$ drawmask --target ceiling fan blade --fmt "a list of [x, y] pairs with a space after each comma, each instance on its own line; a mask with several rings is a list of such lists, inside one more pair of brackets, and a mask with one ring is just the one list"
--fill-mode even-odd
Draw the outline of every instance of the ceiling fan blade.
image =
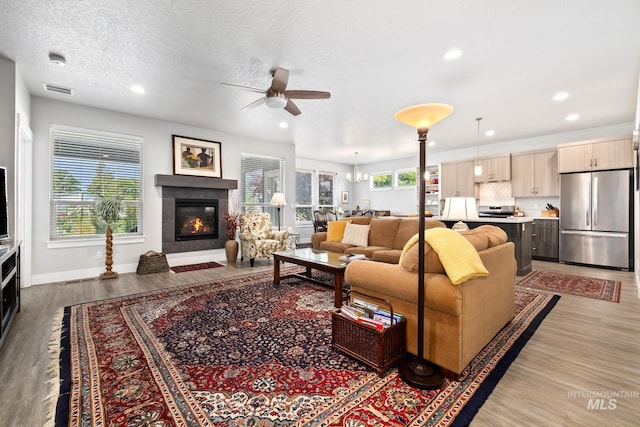
[[289, 90], [284, 92], [284, 95], [289, 99], [327, 99], [331, 97], [329, 92], [318, 91], [300, 90]]
[[273, 74], [273, 78], [271, 86], [270, 91], [278, 93], [284, 92], [288, 83], [289, 71], [285, 69], [281, 68], [277, 68]]
[[254, 108], [265, 103], [266, 99], [266, 97], [263, 97], [247, 105], [240, 110], [242, 111], [246, 111]]
[[261, 89], [255, 88], [239, 85], [227, 83], [220, 83], [220, 84], [229, 86], [241, 88], [249, 91], [264, 94], [266, 94], [266, 91]]
[[301, 114], [301, 112], [297, 106], [290, 100], [288, 100], [286, 105], [284, 108], [284, 109], [293, 115], [296, 116]]

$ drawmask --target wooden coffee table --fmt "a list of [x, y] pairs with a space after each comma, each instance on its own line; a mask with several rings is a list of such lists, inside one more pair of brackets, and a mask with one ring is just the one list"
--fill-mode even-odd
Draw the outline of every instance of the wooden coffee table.
[[[344, 254], [309, 248], [302, 248], [289, 251], [277, 252], [273, 253], [274, 259], [274, 284], [278, 285], [283, 277], [295, 276], [303, 278], [312, 282], [330, 286], [334, 288], [334, 307], [342, 307], [343, 294], [344, 271], [349, 263], [342, 261], [338, 258]], [[291, 274], [284, 276], [280, 276], [280, 262], [288, 262], [306, 267], [306, 274], [303, 276], [299, 274]], [[334, 278], [333, 283], [324, 282], [311, 277], [311, 269], [315, 269], [333, 274]]]

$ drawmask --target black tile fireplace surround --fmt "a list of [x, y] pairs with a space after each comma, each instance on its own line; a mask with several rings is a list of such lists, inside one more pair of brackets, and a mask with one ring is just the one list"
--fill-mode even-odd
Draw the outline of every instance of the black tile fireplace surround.
[[[171, 253], [190, 252], [224, 248], [226, 236], [224, 221], [224, 215], [227, 211], [228, 201], [228, 190], [237, 189], [237, 181], [215, 178], [209, 178], [174, 175], [155, 175], [155, 185], [162, 187], [162, 252]], [[194, 240], [176, 240], [175, 211], [176, 199], [204, 200], [218, 200], [217, 222], [218, 237]]]

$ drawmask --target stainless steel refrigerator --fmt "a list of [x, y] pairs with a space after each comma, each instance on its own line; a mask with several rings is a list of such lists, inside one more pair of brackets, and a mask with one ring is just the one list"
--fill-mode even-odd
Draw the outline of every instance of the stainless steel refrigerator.
[[587, 264], [625, 269], [629, 269], [631, 265], [630, 233], [631, 225], [631, 185], [632, 179], [631, 170], [604, 171], [566, 174], [561, 174], [560, 203], [560, 243], [559, 260], [563, 262]]

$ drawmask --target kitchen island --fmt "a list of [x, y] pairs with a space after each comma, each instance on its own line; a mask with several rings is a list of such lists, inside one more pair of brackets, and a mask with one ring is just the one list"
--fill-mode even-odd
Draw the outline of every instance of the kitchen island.
[[450, 228], [459, 221], [464, 222], [471, 229], [478, 227], [485, 224], [498, 226], [506, 232], [509, 240], [515, 244], [515, 255], [517, 263], [517, 273], [520, 277], [532, 272], [532, 240], [533, 218], [529, 217], [509, 217], [505, 218], [489, 217], [484, 217], [477, 219], [466, 219], [462, 220], [452, 219], [446, 219], [434, 217], [444, 223]]

